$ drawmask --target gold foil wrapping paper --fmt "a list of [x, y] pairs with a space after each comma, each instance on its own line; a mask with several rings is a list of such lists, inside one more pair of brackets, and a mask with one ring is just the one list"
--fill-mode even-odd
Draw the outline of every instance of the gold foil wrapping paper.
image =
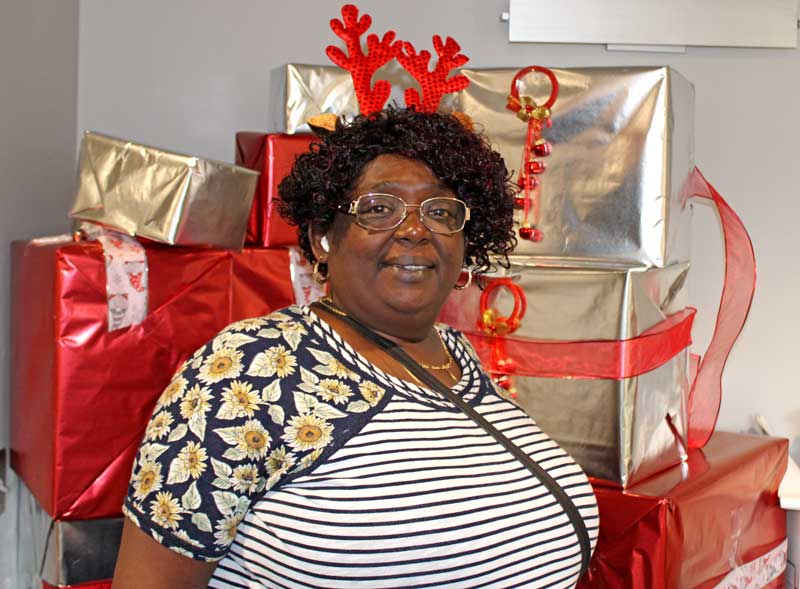
[[[545, 238], [539, 244], [521, 239], [515, 253], [565, 265], [581, 266], [614, 263], [660, 267], [689, 259], [689, 209], [678, 195], [682, 183], [693, 167], [693, 88], [681, 75], [668, 67], [554, 69], [561, 88], [552, 112], [552, 127], [543, 134], [553, 145], [552, 154], [544, 160], [549, 167], [542, 177], [540, 226]], [[460, 110], [471, 116], [505, 158], [508, 169], [519, 169], [527, 127], [505, 106], [511, 82], [518, 69], [464, 69], [460, 71], [471, 80], [467, 90], [446, 98], [441, 110]], [[332, 112], [351, 118], [357, 109], [349, 73], [336, 67], [291, 65], [287, 69], [286, 132], [307, 131], [306, 119], [321, 112]], [[541, 100], [549, 94], [549, 84], [534, 75], [520, 92]], [[414, 83], [403, 71], [389, 70], [386, 77], [397, 91]]]
[[77, 196], [70, 213], [71, 217], [108, 226], [128, 234], [174, 245], [209, 246], [240, 250], [243, 245], [258, 173], [239, 166], [175, 153], [88, 132], [83, 135], [80, 158]]
[[[573, 456], [589, 475], [628, 486], [681, 461], [687, 434], [687, 420], [685, 402], [689, 384], [688, 350], [683, 350], [663, 365], [638, 376], [618, 380], [608, 379], [513, 377], [517, 393], [516, 402], [536, 420], [538, 424]], [[630, 339], [686, 307], [688, 263], [677, 263], [664, 268], [594, 268], [542, 267], [529, 258], [515, 257], [510, 272], [526, 294], [527, 310], [520, 328], [512, 335], [533, 340], [581, 341]], [[480, 310], [480, 290], [471, 288], [451, 296], [441, 317], [443, 321], [467, 332], [476, 332]], [[500, 289], [490, 304], [504, 314], [509, 314], [514, 302], [505, 289]]]

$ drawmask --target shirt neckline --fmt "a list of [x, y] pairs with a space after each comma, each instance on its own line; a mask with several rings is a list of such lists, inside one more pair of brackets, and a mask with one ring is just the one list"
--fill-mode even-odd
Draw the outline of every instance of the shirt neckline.
[[[460, 411], [439, 393], [419, 383], [389, 374], [377, 366], [354, 348], [322, 317], [309, 306], [296, 307], [300, 313], [309, 320], [311, 325], [316, 325], [331, 338], [347, 353], [358, 359], [357, 366], [362, 371], [366, 368], [384, 383], [389, 383], [399, 391], [413, 397], [418, 401], [441, 408], [451, 408], [455, 411]], [[433, 326], [438, 332], [444, 344], [460, 368], [461, 378], [450, 389], [472, 405], [482, 396], [479, 380], [481, 368], [474, 360], [455, 335], [455, 330], [446, 325], [437, 323]], [[324, 338], [327, 345], [335, 348], [328, 338]]]

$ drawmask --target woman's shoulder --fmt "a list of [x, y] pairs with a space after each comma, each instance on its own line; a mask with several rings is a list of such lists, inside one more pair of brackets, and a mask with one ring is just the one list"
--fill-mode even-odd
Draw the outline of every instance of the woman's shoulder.
[[215, 339], [221, 336], [225, 337], [229, 334], [241, 334], [258, 339], [276, 337], [283, 333], [304, 335], [307, 331], [307, 327], [312, 320], [307, 307], [292, 305], [284, 308], [272, 311], [266, 315], [241, 319], [231, 323], [224, 328], [216, 335]]
[[261, 317], [237, 321], [221, 331], [182, 365], [158, 400], [134, 464], [125, 512], [134, 523], [162, 544], [198, 560], [220, 559], [232, 542], [238, 525], [254, 500], [311, 470], [340, 447], [385, 404], [384, 395], [335, 358], [314, 331], [315, 320], [305, 307], [289, 307]]
[[[208, 371], [212, 369], [216, 361], [222, 358], [222, 363], [217, 365], [220, 369], [227, 367], [225, 379], [235, 372], [241, 361], [270, 349], [279, 357], [288, 352], [295, 352], [310, 334], [310, 318], [304, 307], [294, 305], [270, 313], [266, 315], [238, 320], [226, 326], [189, 358], [185, 364], [198, 371], [205, 364]], [[248, 374], [253, 377], [258, 374]]]

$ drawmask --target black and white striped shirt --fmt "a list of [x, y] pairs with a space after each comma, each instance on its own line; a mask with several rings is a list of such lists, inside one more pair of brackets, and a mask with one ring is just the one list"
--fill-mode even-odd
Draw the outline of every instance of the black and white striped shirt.
[[[303, 324], [300, 340], [292, 342], [296, 369], [280, 380], [281, 399], [292, 393], [301, 415], [320, 408], [315, 403], [326, 400], [328, 408], [318, 411], [332, 426], [324, 451], [303, 456], [287, 408], [281, 427], [267, 428], [270, 444], [295, 450], [302, 469], [287, 470], [286, 478], [243, 500], [248, 509], [231, 521], [233, 512], [210, 518], [217, 545], [229, 520], [236, 524], [209, 587], [302, 589], [316, 588], [566, 588], [575, 586], [580, 571], [581, 551], [577, 535], [563, 508], [543, 484], [477, 424], [435, 392], [388, 375], [364, 359], [308, 308], [292, 308], [265, 318], [260, 333], [274, 338], [273, 325]], [[461, 368], [463, 377], [453, 390], [545, 469], [569, 495], [585, 522], [593, 548], [596, 542], [599, 522], [596, 501], [587, 479], [577, 464], [513, 403], [503, 398], [477, 362], [465, 338], [448, 327], [439, 328], [443, 339]], [[196, 516], [180, 506], [174, 521], [147, 514], [171, 497], [191, 497], [193, 505], [209, 505], [202, 488], [220, 506], [224, 484], [236, 461], [225, 467], [225, 457], [247, 459], [212, 447], [217, 430], [230, 438], [231, 407], [218, 409], [223, 393], [211, 387], [203, 431], [216, 480], [207, 485], [203, 482], [210, 468], [180, 484], [194, 484], [199, 491], [199, 500], [187, 488], [161, 482], [156, 501], [142, 489], [142, 473], [154, 451], [145, 447], [137, 464], [125, 513], [160, 542], [195, 558], [213, 558], [190, 522], [202, 528]], [[197, 378], [209, 380], [206, 359], [224, 347], [219, 343], [196, 355]], [[241, 373], [255, 373], [246, 369], [265, 345], [252, 342], [242, 346]], [[335, 381], [334, 393], [317, 391], [316, 401], [302, 396], [321, 384]], [[268, 389], [261, 377], [251, 379], [255, 391]], [[357, 419], [334, 414], [345, 409], [361, 412]], [[172, 480], [174, 459], [163, 458]], [[224, 345], [241, 340], [226, 335]], [[178, 451], [167, 450], [162, 456], [179, 456]], [[222, 425], [211, 418], [222, 414]], [[194, 378], [182, 371], [190, 385]]]
[[[221, 562], [210, 587], [343, 588], [449, 588], [574, 587], [580, 566], [580, 546], [566, 515], [548, 490], [486, 432], [432, 392], [381, 374], [374, 368], [363, 376], [392, 384], [393, 399], [324, 464], [257, 502], [242, 522], [228, 557]], [[571, 497], [584, 518], [594, 546], [598, 529], [598, 515], [594, 495], [581, 469], [520, 410], [488, 387], [470, 391], [477, 410], [549, 472]], [[462, 382], [489, 384], [469, 372], [476, 368], [453, 333], [445, 332], [446, 340], [466, 375]], [[343, 345], [326, 330], [318, 329], [333, 348]]]

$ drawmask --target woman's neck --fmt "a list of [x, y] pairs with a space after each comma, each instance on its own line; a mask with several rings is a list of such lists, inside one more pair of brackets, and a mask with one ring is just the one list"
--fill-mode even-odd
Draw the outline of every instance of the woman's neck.
[[338, 300], [337, 296], [333, 295], [325, 298], [332, 303], [332, 312], [336, 313], [335, 309], [387, 339], [403, 347], [412, 347], [435, 337], [434, 327], [436, 316], [430, 313], [417, 313], [411, 314], [393, 310], [377, 315], [368, 315], [359, 307], [355, 305], [348, 305], [346, 301]]
[[346, 305], [336, 300], [331, 296], [326, 296], [320, 302], [332, 315], [346, 316], [371, 330], [380, 336], [404, 348], [413, 348], [432, 340], [436, 338], [433, 319], [421, 319], [403, 315], [400, 321], [383, 321], [379, 319], [362, 317], [357, 309], [348, 309]]

